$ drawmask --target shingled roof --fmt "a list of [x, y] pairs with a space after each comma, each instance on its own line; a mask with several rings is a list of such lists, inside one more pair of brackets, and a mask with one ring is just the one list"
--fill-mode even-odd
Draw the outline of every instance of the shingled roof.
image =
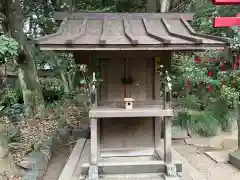
[[188, 22], [189, 16], [183, 14], [163, 13], [82, 13], [78, 13], [70, 14], [66, 13], [60, 15], [64, 17], [59, 29], [56, 33], [39, 38], [37, 42], [41, 50], [117, 50], [121, 49], [130, 50], [192, 50], [215, 49], [222, 49], [228, 45], [228, 42], [223, 38], [207, 35], [199, 34], [195, 32]]

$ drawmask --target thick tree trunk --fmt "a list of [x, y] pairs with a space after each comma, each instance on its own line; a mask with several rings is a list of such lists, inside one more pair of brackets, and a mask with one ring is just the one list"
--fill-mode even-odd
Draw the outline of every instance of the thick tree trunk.
[[27, 108], [27, 113], [28, 111], [29, 116], [33, 117], [37, 113], [41, 113], [44, 108], [44, 102], [38, 78], [34, 60], [33, 49], [27, 42], [27, 40], [23, 30], [24, 28], [24, 18], [22, 13], [21, 4], [20, 0], [5, 0], [5, 8], [7, 8], [7, 13], [6, 15], [8, 19], [9, 26], [9, 30], [11, 37], [15, 39], [19, 44], [20, 48], [19, 56], [15, 60], [18, 70], [18, 76], [20, 81], [20, 85], [22, 90], [24, 102]]
[[156, 12], [157, 8], [156, 5], [157, 7], [157, 1], [155, 0], [147, 0], [147, 6], [146, 4], [147, 8], [147, 12]]
[[170, 7], [171, 0], [161, 0], [161, 5], [160, 12], [168, 12]]
[[68, 94], [69, 92], [70, 94], [70, 89], [68, 80], [65, 75], [65, 72], [63, 71], [61, 71], [60, 74], [63, 84], [64, 89], [64, 93]]
[[240, 103], [237, 104], [237, 110], [236, 108], [237, 113], [236, 111], [237, 115], [237, 119], [238, 131], [238, 149], [240, 152]]

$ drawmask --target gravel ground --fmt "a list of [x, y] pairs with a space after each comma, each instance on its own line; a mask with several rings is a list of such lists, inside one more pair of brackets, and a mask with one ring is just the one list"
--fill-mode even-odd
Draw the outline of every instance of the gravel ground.
[[[183, 143], [178, 143], [174, 145], [175, 150], [182, 156], [194, 167], [208, 180], [240, 180], [240, 170], [239, 170], [230, 164], [218, 163], [217, 163], [211, 159], [202, 152], [197, 148], [193, 146], [187, 145]], [[204, 142], [204, 137], [203, 140]]]
[[52, 160], [49, 165], [48, 169], [45, 175], [42, 180], [58, 180], [59, 177], [69, 157], [72, 150], [71, 148], [67, 147], [62, 147], [58, 152], [53, 155]]
[[[204, 154], [203, 151], [199, 150], [197, 147], [185, 144], [183, 141], [179, 141], [174, 143], [174, 147], [177, 152], [182, 156], [195, 168], [208, 180], [240, 180], [240, 171], [236, 168], [229, 164], [217, 163], [215, 162]], [[58, 153], [54, 155], [51, 163], [50, 164], [47, 172], [43, 179], [44, 180], [57, 180], [62, 170], [65, 165], [72, 150], [72, 149], [68, 147], [65, 147], [60, 149]], [[218, 142], [220, 142], [223, 137], [219, 136], [220, 137], [209, 138], [198, 138], [198, 141], [201, 141], [201, 144], [207, 144], [211, 141], [211, 144], [218, 144]]]

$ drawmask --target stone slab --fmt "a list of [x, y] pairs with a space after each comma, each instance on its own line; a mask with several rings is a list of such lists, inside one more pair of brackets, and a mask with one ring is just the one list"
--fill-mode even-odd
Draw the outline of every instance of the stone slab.
[[230, 153], [229, 154], [229, 162], [233, 165], [239, 169], [240, 169], [240, 151], [238, 150]]
[[74, 139], [84, 138], [88, 139], [86, 138], [89, 138], [90, 134], [90, 129], [88, 126], [83, 128], [77, 129], [73, 129], [72, 131], [72, 135]]
[[211, 158], [213, 160], [217, 163], [228, 163], [229, 159], [229, 152], [227, 151], [207, 151], [209, 152], [205, 152], [204, 154]]
[[164, 173], [163, 178], [165, 180], [180, 180], [178, 176], [174, 177], [170, 176], [166, 176]]
[[238, 146], [238, 141], [237, 137], [233, 136], [232, 137], [228, 137], [224, 138], [221, 144], [222, 148], [227, 149], [236, 149]]

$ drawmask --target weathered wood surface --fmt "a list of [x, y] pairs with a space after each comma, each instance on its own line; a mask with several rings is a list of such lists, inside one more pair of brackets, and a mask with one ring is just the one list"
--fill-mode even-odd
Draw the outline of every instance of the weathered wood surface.
[[[184, 170], [183, 173], [183, 177], [180, 178], [180, 180], [206, 180], [199, 172], [178, 153], [173, 149], [172, 148], [173, 162], [178, 162], [175, 160], [180, 160], [182, 164]], [[85, 176], [81, 176], [82, 171], [81, 168], [84, 163], [85, 165], [89, 164], [89, 162], [90, 154], [89, 156], [90, 148], [90, 142], [88, 139], [82, 153], [80, 159], [76, 158], [75, 159], [76, 162], [73, 164], [77, 164], [76, 168], [73, 174], [72, 173], [72, 178], [68, 179], [69, 180], [78, 180], [82, 179], [87, 180]], [[122, 178], [127, 179], [126, 177], [134, 179], [133, 177], [139, 177], [138, 180], [140, 179], [149, 180], [162, 180], [164, 174], [160, 173], [154, 173], [150, 174], [148, 173], [144, 174], [140, 173], [142, 174], [110, 174], [104, 175], [99, 179], [106, 179], [117, 180]], [[112, 160], [110, 161], [109, 159], [108, 166]], [[76, 147], [74, 149], [78, 147], [76, 145]], [[79, 151], [79, 149], [75, 151]], [[160, 148], [163, 148], [163, 144], [162, 147]], [[122, 162], [121, 160], [120, 163]]]
[[71, 180], [75, 170], [81, 157], [84, 146], [85, 146], [86, 140], [85, 138], [82, 138], [78, 140], [68, 160], [58, 180]]
[[174, 109], [162, 109], [158, 107], [154, 107], [149, 106], [151, 107], [141, 108], [126, 109], [120, 108], [113, 108], [99, 107], [95, 109], [91, 109], [89, 113], [89, 117], [92, 118], [108, 118], [127, 117], [161, 117], [166, 116], [170, 117], [174, 115], [173, 110]]

